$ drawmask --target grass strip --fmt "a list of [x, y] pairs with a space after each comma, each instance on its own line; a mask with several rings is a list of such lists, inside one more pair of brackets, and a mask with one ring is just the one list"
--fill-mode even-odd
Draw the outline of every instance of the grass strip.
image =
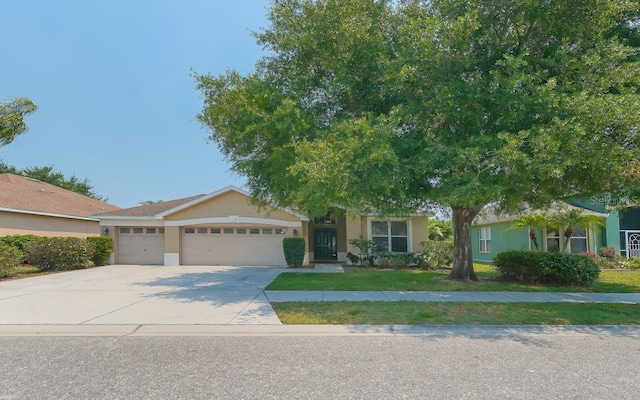
[[289, 302], [272, 304], [283, 324], [293, 325], [300, 324], [357, 324], [450, 325], [631, 325], [640, 324], [640, 305], [587, 303], [487, 303], [465, 302], [460, 303], [403, 301], [399, 302], [344, 302]]
[[586, 291], [604, 293], [640, 293], [640, 271], [603, 271], [598, 281], [591, 288], [526, 284], [500, 281], [496, 279], [500, 274], [486, 266], [482, 266], [478, 272], [480, 282], [462, 282], [446, 279], [448, 274], [444, 272], [417, 270], [353, 270], [347, 271], [343, 274], [287, 273], [280, 274], [265, 290], [315, 290], [338, 291], [498, 291], [535, 292], [582, 292]]

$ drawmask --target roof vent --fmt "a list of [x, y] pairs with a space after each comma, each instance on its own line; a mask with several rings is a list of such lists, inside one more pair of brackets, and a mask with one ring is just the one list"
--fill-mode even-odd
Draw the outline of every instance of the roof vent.
[[45, 191], [44, 189], [39, 189], [38, 191], [42, 193], [46, 192]]

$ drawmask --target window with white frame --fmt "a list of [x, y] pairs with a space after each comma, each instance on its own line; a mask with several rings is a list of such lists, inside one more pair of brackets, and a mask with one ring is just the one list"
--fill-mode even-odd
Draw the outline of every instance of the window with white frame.
[[387, 251], [404, 253], [408, 252], [408, 225], [406, 221], [372, 221], [371, 232], [372, 230], [372, 240], [375, 244], [377, 250], [383, 251]]
[[580, 254], [588, 250], [587, 230], [583, 228], [579, 227], [574, 227], [572, 236], [570, 239], [570, 248], [572, 254]]
[[479, 229], [479, 252], [482, 253], [491, 253], [491, 228], [487, 227], [484, 227]]

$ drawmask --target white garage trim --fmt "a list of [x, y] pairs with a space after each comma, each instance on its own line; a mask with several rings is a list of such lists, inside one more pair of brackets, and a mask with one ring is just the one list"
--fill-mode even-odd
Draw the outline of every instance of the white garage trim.
[[224, 217], [202, 218], [176, 221], [165, 221], [165, 226], [179, 226], [192, 225], [215, 224], [240, 224], [263, 225], [269, 225], [283, 227], [298, 228], [302, 227], [302, 221], [287, 221], [274, 219], [258, 218], [234, 216]]

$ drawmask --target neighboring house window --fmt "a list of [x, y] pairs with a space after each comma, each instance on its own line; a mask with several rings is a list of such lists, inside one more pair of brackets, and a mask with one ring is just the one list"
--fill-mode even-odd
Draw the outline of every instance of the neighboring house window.
[[286, 233], [286, 229], [277, 228], [276, 230], [276, 234], [281, 235], [287, 234]]
[[234, 229], [232, 228], [224, 228], [224, 234], [232, 234], [234, 233]]
[[408, 252], [408, 226], [406, 221], [372, 221], [372, 240], [375, 244], [377, 250], [383, 251], [400, 252], [404, 253]]
[[149, 234], [156, 234], [157, 230], [156, 228], [146, 228], [146, 233]]
[[237, 234], [245, 234], [247, 233], [246, 228], [238, 228], [237, 230]]
[[123, 234], [129, 234], [130, 232], [130, 228], [120, 228], [120, 233]]
[[221, 233], [221, 229], [219, 228], [211, 228], [211, 233], [214, 234], [219, 234]]
[[552, 252], [556, 252], [561, 250], [560, 245], [560, 241], [559, 230], [555, 229], [547, 229], [546, 232], [546, 243], [547, 251]]
[[208, 232], [208, 228], [197, 228], [197, 233], [200, 234], [207, 234]]
[[193, 228], [185, 228], [185, 234], [193, 234], [195, 233], [195, 229]]
[[250, 228], [250, 234], [258, 234], [260, 233], [260, 229], [258, 228]]
[[264, 228], [262, 232], [264, 233], [262, 234], [272, 234], [273, 232], [274, 231], [270, 228]]
[[570, 248], [572, 254], [580, 254], [588, 250], [587, 232], [585, 228], [575, 227], [573, 229], [573, 234], [570, 240]]
[[485, 228], [480, 228], [479, 233], [479, 252], [482, 253], [491, 253], [492, 249], [491, 248], [491, 228], [487, 227], [483, 227]]
[[136, 234], [142, 234], [143, 232], [143, 228], [133, 228], [133, 233]]

